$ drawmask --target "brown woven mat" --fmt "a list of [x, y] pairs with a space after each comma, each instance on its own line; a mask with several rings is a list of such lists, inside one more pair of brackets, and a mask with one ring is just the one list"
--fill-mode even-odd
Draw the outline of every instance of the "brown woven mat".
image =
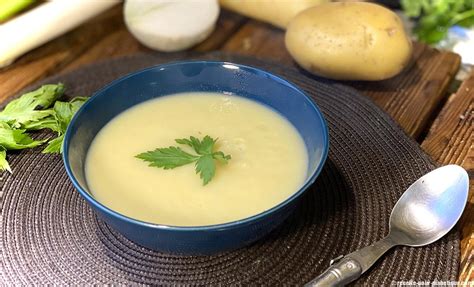
[[[387, 234], [389, 217], [392, 207], [405, 189], [420, 176], [434, 168], [433, 163], [420, 149], [416, 143], [409, 139], [391, 119], [371, 102], [351, 89], [305, 76], [299, 71], [252, 59], [225, 54], [214, 53], [198, 56], [206, 59], [223, 60], [252, 65], [275, 73], [295, 83], [313, 97], [325, 115], [330, 129], [330, 152], [326, 165], [316, 183], [306, 195], [297, 211], [279, 228], [265, 238], [246, 248], [212, 257], [184, 257], [158, 253], [135, 245], [98, 220], [86, 203], [73, 188], [66, 175], [60, 156], [40, 154], [39, 150], [25, 151], [9, 156], [15, 174], [2, 173], [0, 180], [1, 222], [1, 257], [0, 282], [8, 284], [80, 284], [109, 283], [174, 285], [178, 284], [213, 285], [300, 285], [316, 276], [328, 266], [330, 259], [368, 245]], [[399, 280], [456, 280], [459, 261], [459, 241], [457, 232], [452, 232], [441, 240], [429, 246], [421, 248], [400, 247], [391, 251], [355, 284], [388, 285]], [[129, 72], [152, 65], [169, 61], [172, 57], [142, 55], [134, 57], [118, 59], [93, 65], [64, 75], [55, 76], [44, 81], [51, 83], [60, 81], [66, 83], [68, 95], [89, 95], [108, 82]]]

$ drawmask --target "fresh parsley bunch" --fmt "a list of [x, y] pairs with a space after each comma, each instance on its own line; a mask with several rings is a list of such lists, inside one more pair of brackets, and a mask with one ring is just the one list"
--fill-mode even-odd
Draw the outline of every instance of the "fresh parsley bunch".
[[464, 27], [470, 27], [474, 25], [474, 0], [401, 0], [401, 4], [405, 14], [409, 17], [417, 18], [418, 21], [414, 31], [420, 41], [430, 44], [437, 43], [446, 37], [448, 29], [454, 25], [458, 25]]
[[[34, 91], [25, 94], [9, 103], [0, 114], [0, 172], [5, 170], [12, 172], [9, 164], [7, 160], [7, 150], [18, 150], [37, 147], [37, 146], [48, 143], [42, 153], [61, 153], [64, 134], [72, 117], [79, 108], [88, 98], [82, 97], [77, 97], [68, 102], [57, 101], [64, 93], [65, 88], [62, 83], [44, 85]], [[57, 137], [52, 139], [40, 140], [33, 139], [27, 132], [48, 129], [56, 132]]]

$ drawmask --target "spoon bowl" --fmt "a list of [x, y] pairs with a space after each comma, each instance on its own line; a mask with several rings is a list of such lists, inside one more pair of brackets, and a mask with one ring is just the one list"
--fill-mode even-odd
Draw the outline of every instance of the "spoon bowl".
[[461, 216], [467, 201], [469, 181], [468, 175], [464, 169], [456, 165], [448, 165], [437, 169], [423, 176], [411, 185], [397, 202], [392, 211], [390, 218], [390, 236], [398, 245], [419, 246], [427, 245], [436, 241], [445, 235], [448, 231], [452, 229]]

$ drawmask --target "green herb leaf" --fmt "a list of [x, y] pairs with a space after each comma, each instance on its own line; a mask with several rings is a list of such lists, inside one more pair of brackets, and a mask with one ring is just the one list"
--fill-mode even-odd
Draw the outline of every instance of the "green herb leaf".
[[7, 160], [6, 159], [6, 149], [4, 147], [0, 146], [0, 171], [4, 171], [6, 170], [12, 173], [12, 171]]
[[404, 10], [404, 13], [409, 17], [416, 17], [420, 16], [422, 9], [422, 5], [421, 1], [407, 0], [401, 0], [400, 2]]
[[65, 133], [70, 122], [72, 118], [77, 111], [89, 98], [83, 97], [76, 97], [69, 102], [65, 102], [57, 101], [54, 106], [54, 110], [56, 119], [57, 120], [59, 129], [61, 133]]
[[230, 155], [226, 155], [222, 152], [220, 151], [212, 154], [213, 158], [226, 165], [231, 158], [231, 156]]
[[53, 112], [51, 115], [40, 120], [35, 122], [31, 122], [24, 128], [30, 131], [35, 131], [45, 129], [49, 129], [56, 132], [60, 132], [57, 129], [57, 122], [54, 116]]
[[64, 92], [64, 84], [58, 84], [56, 85], [45, 85], [34, 91], [25, 94], [9, 103], [0, 114], [0, 121], [6, 122], [14, 128], [21, 128], [28, 129], [37, 122], [54, 114], [52, 110], [38, 110], [38, 108], [45, 109], [51, 106]]
[[49, 117], [40, 122], [40, 128], [48, 128], [58, 133], [58, 137], [52, 139], [48, 142], [48, 146], [43, 150], [43, 153], [62, 153], [62, 147], [64, 135], [71, 120], [74, 115], [81, 106], [86, 102], [88, 98], [84, 97], [77, 97], [68, 102], [56, 101], [54, 105], [53, 112], [54, 110], [53, 117]]
[[3, 149], [12, 150], [17, 150], [36, 147], [44, 143], [44, 140], [37, 141], [32, 139], [28, 134], [26, 134], [24, 129], [14, 129], [4, 122], [0, 122], [0, 145]]
[[184, 144], [189, 146], [193, 148], [198, 154], [203, 155], [211, 154], [216, 140], [212, 139], [210, 136], [206, 135], [203, 139], [202, 141], [192, 136], [188, 139], [176, 139], [175, 141], [180, 144]]
[[458, 25], [466, 27], [471, 27], [474, 23], [474, 6], [472, 0], [401, 0], [401, 5], [405, 14], [409, 17], [417, 18], [417, 23], [414, 29], [414, 31], [420, 41], [430, 44], [437, 43], [446, 37], [448, 29], [454, 25]]
[[213, 158], [212, 155], [202, 155], [198, 160], [195, 165], [195, 169], [197, 174], [200, 174], [200, 177], [203, 181], [203, 185], [205, 185], [214, 177], [216, 169], [216, 166]]
[[198, 155], [189, 154], [178, 147], [158, 148], [153, 151], [149, 151], [138, 155], [136, 157], [150, 163], [149, 166], [167, 169], [171, 169], [194, 162], [196, 173], [200, 175], [204, 186], [215, 176], [216, 168], [215, 160], [226, 165], [231, 158], [231, 155], [226, 155], [221, 151], [213, 152], [216, 140], [207, 135], [201, 140], [192, 136], [188, 139], [184, 138], [174, 140], [179, 144], [191, 146]]
[[62, 153], [63, 151], [63, 145], [64, 135], [62, 135], [49, 141], [46, 147], [42, 152], [43, 153]]
[[165, 169], [171, 169], [194, 162], [199, 159], [199, 157], [188, 153], [184, 151], [181, 148], [172, 146], [167, 148], [158, 148], [153, 151], [149, 151], [135, 156], [150, 163], [149, 166], [156, 167], [161, 167]]

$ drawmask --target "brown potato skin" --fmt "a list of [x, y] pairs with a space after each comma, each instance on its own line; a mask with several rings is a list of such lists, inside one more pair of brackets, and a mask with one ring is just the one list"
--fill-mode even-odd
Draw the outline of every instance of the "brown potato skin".
[[388, 79], [400, 73], [410, 60], [412, 52], [412, 44], [404, 29], [401, 19], [393, 12], [379, 5], [365, 2], [347, 2], [343, 3], [329, 3], [316, 6], [303, 11], [290, 21], [285, 37], [285, 44], [290, 54], [299, 65], [311, 73], [328, 78], [343, 80], [366, 80], [370, 81]]

